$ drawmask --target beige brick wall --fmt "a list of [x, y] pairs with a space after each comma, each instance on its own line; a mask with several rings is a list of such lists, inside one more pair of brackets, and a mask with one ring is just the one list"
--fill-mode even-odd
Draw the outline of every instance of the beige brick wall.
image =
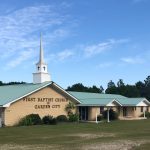
[[[142, 112], [141, 111], [141, 107], [127, 107], [127, 116], [137, 118], [142, 114], [144, 113]], [[88, 120], [93, 121], [97, 120], [96, 119], [96, 111], [98, 116], [100, 113], [100, 107], [89, 107], [88, 111], [89, 117], [88, 115]], [[121, 119], [123, 116], [123, 107], [111, 107], [111, 109], [112, 109], [118, 113], [119, 113], [119, 118]], [[145, 107], [143, 107], [143, 111], [144, 109], [147, 110], [147, 108]], [[104, 110], [107, 110], [106, 106], [105, 108], [104, 106]], [[150, 106], [148, 109], [149, 113], [150, 111]]]
[[96, 119], [96, 112], [98, 116], [100, 113], [100, 107], [96, 107], [92, 106], [94, 107], [89, 107], [88, 110], [88, 120], [91, 121], [95, 121]]
[[[58, 92], [54, 90], [50, 87], [44, 87], [46, 88], [39, 90], [41, 91], [36, 92], [25, 98], [19, 100], [10, 105], [10, 107], [6, 108], [5, 111], [5, 124], [6, 126], [10, 126], [14, 125], [23, 117], [29, 114], [39, 114], [41, 118], [42, 117], [46, 115], [51, 115], [55, 117], [59, 115], [67, 115], [65, 110], [65, 106], [69, 103], [70, 100], [66, 99], [63, 95]], [[44, 98], [46, 99], [43, 99]]]
[[[133, 117], [137, 118], [138, 117], [145, 112], [141, 112], [141, 107], [127, 107], [127, 116]], [[120, 113], [119, 117], [123, 117], [123, 107], [120, 107]], [[143, 110], [147, 110], [147, 107], [143, 107]], [[150, 112], [149, 108], [148, 111]]]

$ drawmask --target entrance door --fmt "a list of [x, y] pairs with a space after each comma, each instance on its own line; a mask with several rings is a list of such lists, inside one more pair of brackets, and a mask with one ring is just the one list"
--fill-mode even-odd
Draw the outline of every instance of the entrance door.
[[86, 121], [87, 119], [88, 121], [88, 107], [86, 106], [81, 107], [83, 106], [79, 107], [79, 116], [80, 120]]
[[123, 107], [123, 117], [126, 117], [127, 115], [127, 107]]

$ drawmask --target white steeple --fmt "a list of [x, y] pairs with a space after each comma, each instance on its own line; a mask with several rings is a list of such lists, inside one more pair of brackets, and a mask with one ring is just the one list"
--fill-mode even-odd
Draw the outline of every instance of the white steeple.
[[47, 65], [44, 61], [44, 51], [42, 45], [42, 36], [40, 36], [40, 51], [39, 60], [37, 64], [36, 65], [36, 73], [33, 73], [33, 82], [34, 84], [38, 83], [42, 83], [46, 81], [51, 81], [50, 76], [47, 70]]
[[39, 59], [39, 63], [42, 63], [40, 64], [44, 63], [44, 54], [42, 44], [42, 35], [40, 35], [40, 52]]

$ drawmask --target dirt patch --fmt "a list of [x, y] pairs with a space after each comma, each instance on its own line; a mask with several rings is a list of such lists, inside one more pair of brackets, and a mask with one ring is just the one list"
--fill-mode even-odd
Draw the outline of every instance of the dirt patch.
[[47, 150], [54, 149], [54, 147], [46, 145], [23, 145], [9, 144], [3, 144], [5, 145], [0, 145], [0, 150], [35, 150], [33, 149], [40, 150]]
[[98, 144], [98, 143], [88, 145], [82, 146], [81, 150], [86, 150], [84, 149], [89, 150], [109, 150], [107, 149], [114, 150], [130, 150], [134, 147], [139, 147], [140, 145], [145, 143], [149, 141], [135, 141], [125, 140], [121, 141], [123, 140], [119, 140], [114, 142], [102, 143]]
[[146, 140], [140, 141], [121, 140], [117, 140], [117, 141], [110, 142], [104, 143], [105, 142], [101, 143], [89, 144], [75, 146], [71, 147], [73, 148], [67, 147], [64, 145], [53, 145], [55, 146], [49, 145], [44, 145], [40, 144], [34, 145], [24, 145], [10, 144], [6, 144], [0, 145], [0, 150], [36, 150], [34, 149], [39, 150], [71, 150], [69, 149], [76, 150], [109, 150], [107, 149], [114, 150], [130, 150], [135, 147], [139, 147], [142, 144], [149, 143], [150, 141]]
[[101, 138], [106, 137], [115, 137], [115, 134], [109, 133], [93, 134], [89, 134], [81, 133], [79, 134], [70, 134], [66, 136], [68, 136], [77, 137], [87, 139]]

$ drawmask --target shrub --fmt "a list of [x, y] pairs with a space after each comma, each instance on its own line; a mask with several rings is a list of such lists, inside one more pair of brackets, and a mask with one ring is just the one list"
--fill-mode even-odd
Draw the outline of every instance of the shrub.
[[[146, 116], [149, 120], [150, 118], [150, 112], [145, 112], [145, 118]], [[144, 117], [144, 112], [141, 116], [140, 114], [140, 117]]]
[[69, 121], [72, 122], [76, 122], [80, 119], [79, 118], [78, 114], [70, 114], [69, 117]]
[[53, 116], [47, 115], [43, 117], [42, 120], [43, 124], [52, 125], [58, 124], [57, 123], [57, 122], [56, 118], [53, 118]]
[[[110, 109], [109, 112], [109, 118], [110, 120], [114, 120], [118, 119], [118, 113], [116, 112], [112, 109]], [[107, 110], [103, 111], [103, 118], [106, 119], [107, 119]]]
[[103, 116], [102, 115], [98, 115], [97, 117], [97, 121], [101, 121], [103, 118]]
[[58, 122], [67, 122], [68, 120], [67, 116], [63, 115], [58, 115], [60, 116], [56, 116], [58, 117], [56, 118]]
[[70, 115], [74, 113], [72, 112], [75, 108], [75, 107], [74, 103], [70, 102], [65, 106], [65, 110], [69, 116]]
[[145, 115], [146, 117], [150, 119], [150, 112], [146, 112]]
[[34, 125], [38, 125], [42, 123], [40, 116], [37, 114], [30, 114], [24, 117], [19, 121], [19, 125], [24, 126]]

